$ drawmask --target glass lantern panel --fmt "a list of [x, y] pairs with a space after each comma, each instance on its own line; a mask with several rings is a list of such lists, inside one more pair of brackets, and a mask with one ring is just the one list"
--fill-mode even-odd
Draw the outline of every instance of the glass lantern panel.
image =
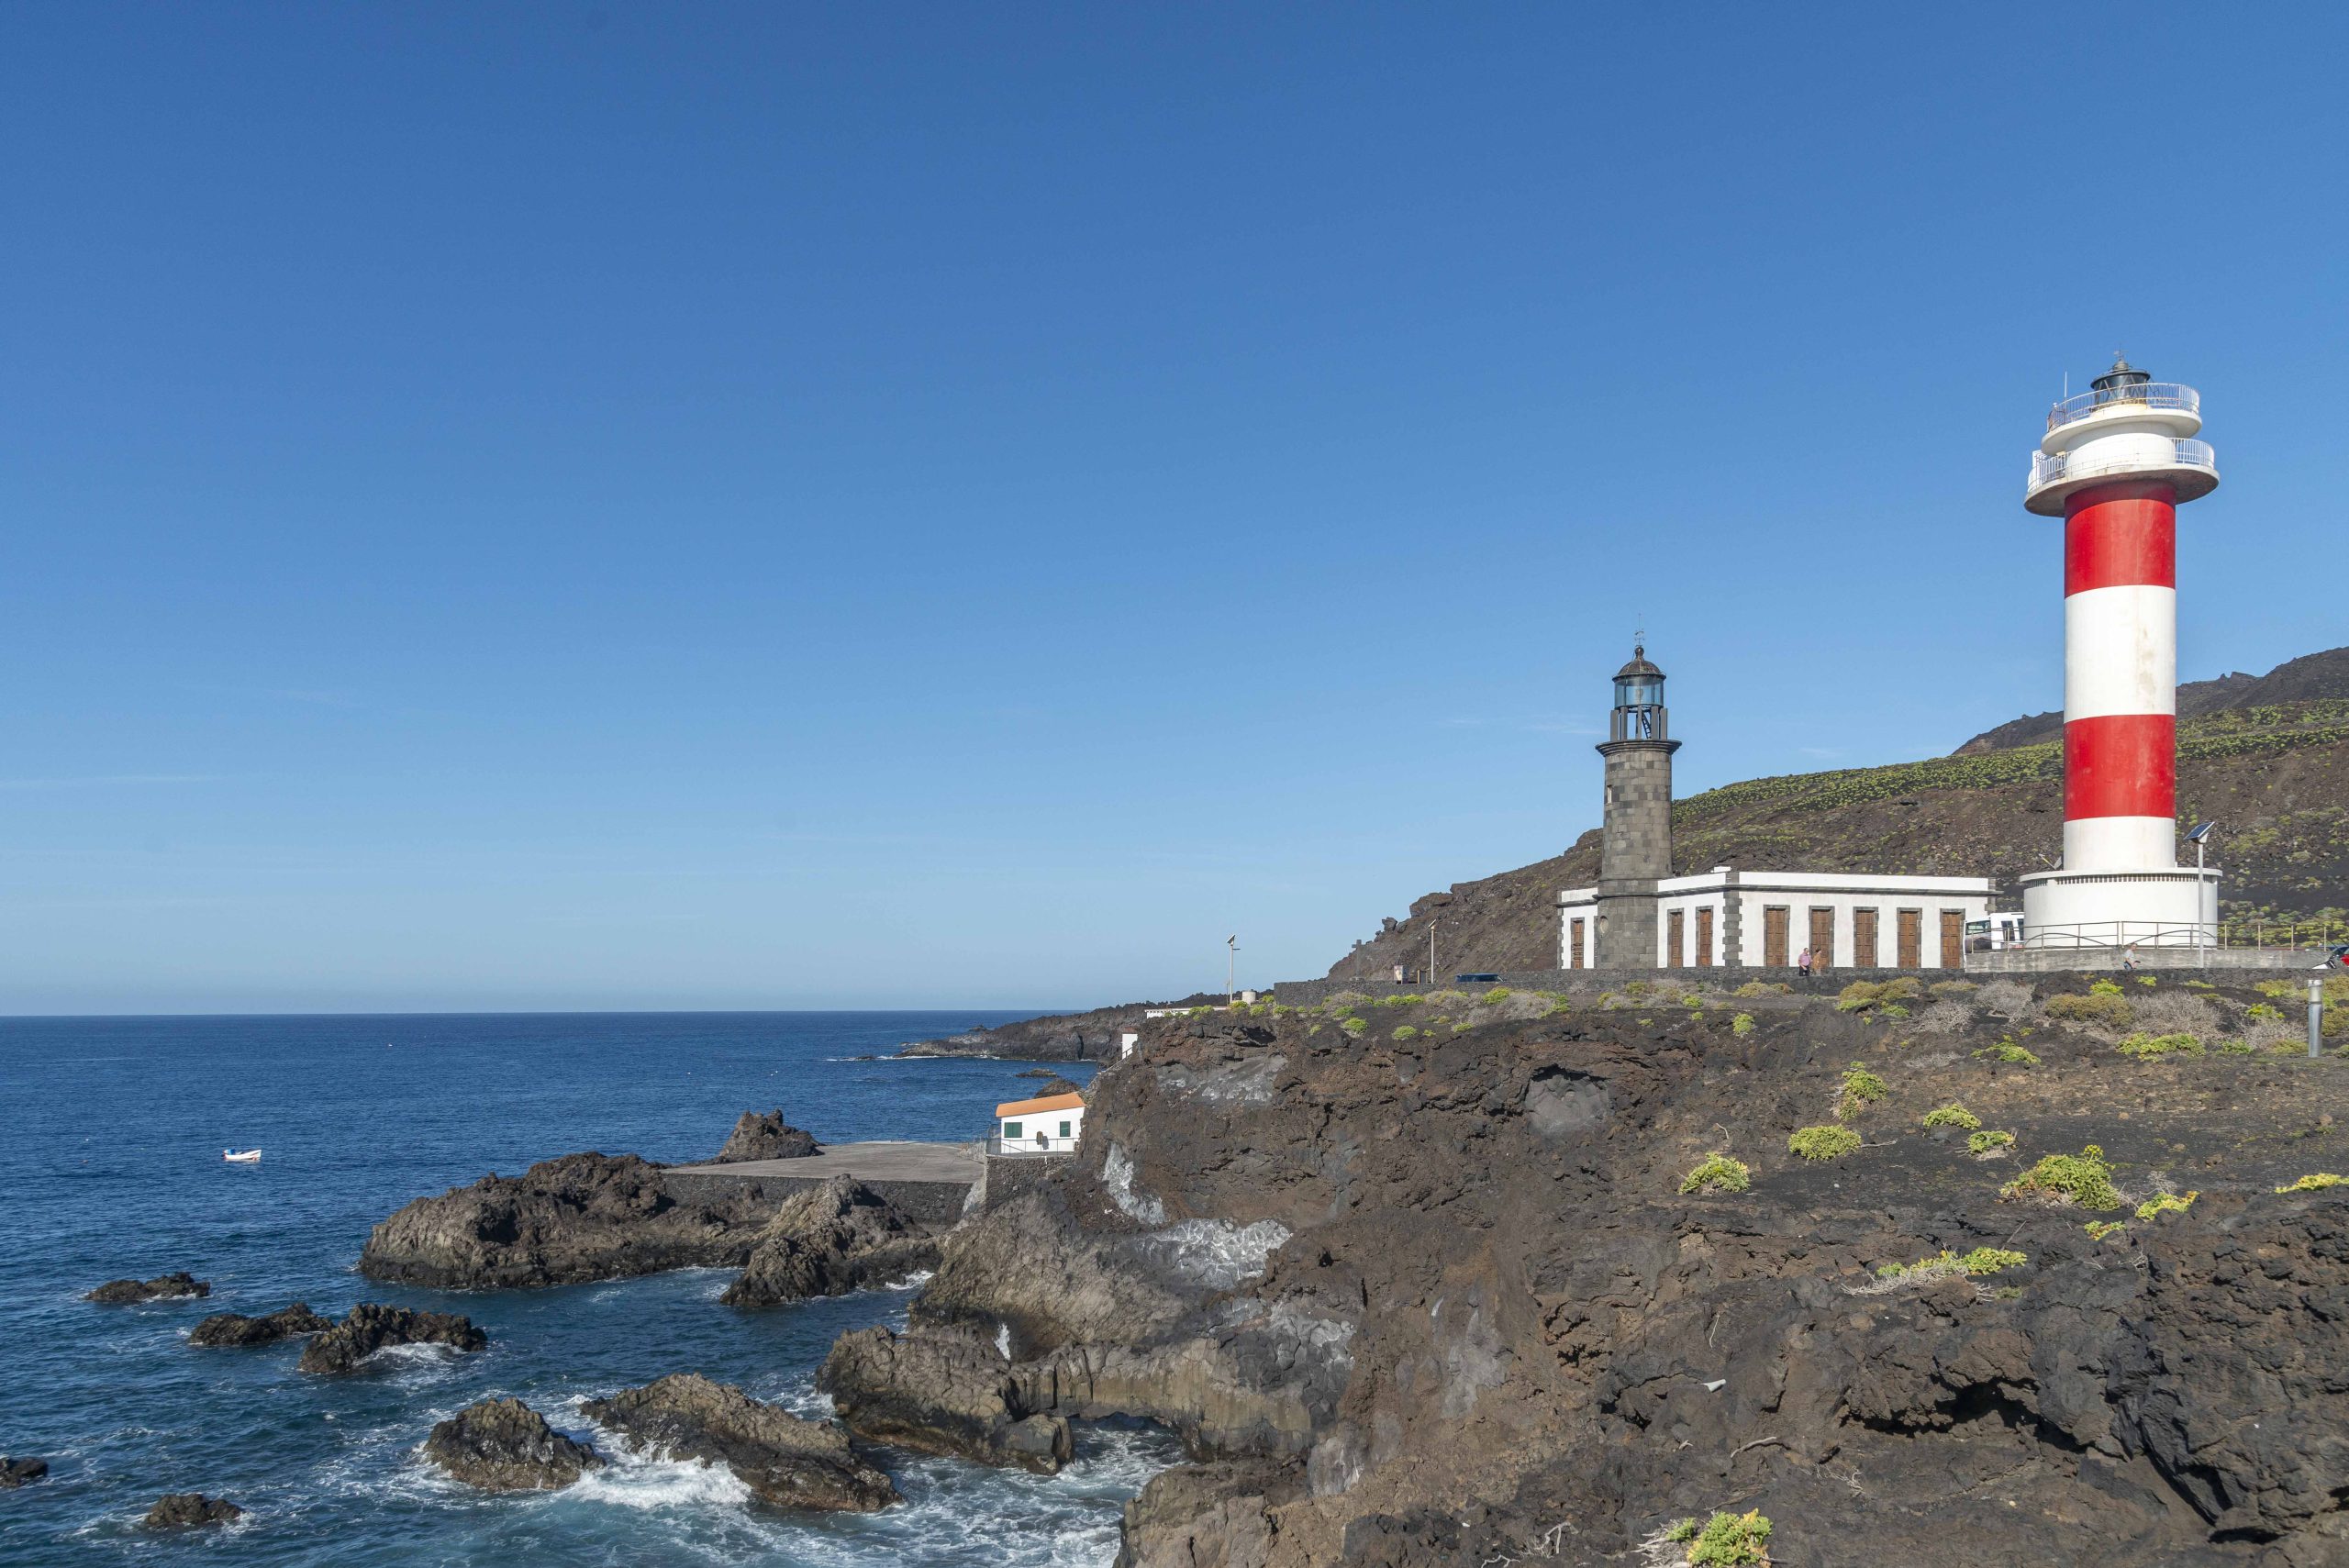
[[1660, 706], [1663, 701], [1663, 684], [1660, 680], [1645, 677], [1617, 681], [1617, 706], [1621, 707]]

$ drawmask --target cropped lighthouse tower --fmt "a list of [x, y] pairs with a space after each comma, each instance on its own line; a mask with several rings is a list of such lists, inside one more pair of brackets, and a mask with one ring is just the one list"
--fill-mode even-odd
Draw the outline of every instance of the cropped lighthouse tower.
[[2061, 869], [2023, 877], [2026, 941], [2037, 948], [2196, 947], [2215, 935], [2218, 873], [2176, 864], [2176, 507], [2210, 493], [2219, 483], [2212, 449], [2200, 439], [2199, 394], [2118, 361], [2087, 393], [2054, 405], [2032, 463], [2024, 503], [2028, 512], [2065, 519], [2065, 817]]

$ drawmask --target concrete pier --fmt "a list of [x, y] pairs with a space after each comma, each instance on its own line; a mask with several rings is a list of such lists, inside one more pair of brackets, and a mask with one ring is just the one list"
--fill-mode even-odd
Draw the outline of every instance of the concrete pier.
[[801, 1158], [670, 1166], [664, 1169], [664, 1185], [680, 1202], [746, 1195], [779, 1205], [787, 1198], [838, 1175], [853, 1176], [921, 1220], [949, 1224], [961, 1215], [971, 1188], [982, 1179], [985, 1143], [876, 1141], [828, 1146], [820, 1154]]

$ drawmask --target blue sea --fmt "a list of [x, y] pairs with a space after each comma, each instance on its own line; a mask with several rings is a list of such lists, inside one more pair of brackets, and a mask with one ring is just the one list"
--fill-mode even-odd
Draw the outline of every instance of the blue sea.
[[[48, 1458], [50, 1478], [0, 1496], [0, 1562], [294, 1565], [1108, 1564], [1123, 1501], [1178, 1454], [1170, 1438], [1149, 1429], [1094, 1428], [1081, 1433], [1076, 1463], [1050, 1479], [882, 1451], [907, 1501], [878, 1516], [796, 1516], [762, 1507], [722, 1470], [624, 1459], [561, 1494], [490, 1497], [445, 1480], [415, 1451], [432, 1424], [484, 1396], [516, 1395], [573, 1434], [596, 1440], [579, 1403], [672, 1372], [696, 1371], [811, 1416], [825, 1411], [812, 1373], [840, 1331], [904, 1319], [911, 1286], [747, 1314], [717, 1302], [731, 1273], [707, 1270], [532, 1292], [449, 1294], [376, 1284], [351, 1272], [370, 1226], [411, 1198], [581, 1149], [680, 1162], [713, 1154], [741, 1111], [776, 1107], [824, 1140], [981, 1138], [995, 1103], [1031, 1090], [1019, 1062], [868, 1059], [911, 1041], [1022, 1015], [957, 1012], [0, 1019], [0, 1454]], [[391, 1352], [341, 1379], [297, 1374], [298, 1341], [256, 1350], [191, 1350], [184, 1334], [207, 1311], [268, 1312], [298, 1298], [334, 1318], [362, 1299], [468, 1313], [490, 1336], [484, 1353]], [[213, 1284], [209, 1300], [101, 1308], [78, 1298], [99, 1282], [185, 1268]], [[157, 1496], [184, 1490], [225, 1497], [249, 1510], [235, 1526], [159, 1536], [136, 1526]], [[264, 1149], [258, 1167], [223, 1164], [228, 1147]]]

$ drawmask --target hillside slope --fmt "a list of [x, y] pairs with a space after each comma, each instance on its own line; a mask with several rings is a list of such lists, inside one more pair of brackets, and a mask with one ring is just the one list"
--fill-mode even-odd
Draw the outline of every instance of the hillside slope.
[[[2009, 892], [2017, 876], [2048, 865], [2060, 846], [2062, 810], [2061, 715], [2018, 719], [1974, 739], [1951, 756], [1902, 764], [1749, 780], [1675, 802], [1675, 873], [1687, 874], [1714, 866], [1993, 876]], [[2294, 660], [2262, 677], [2237, 675], [2180, 687], [2179, 815], [2221, 820], [2214, 860], [2225, 869], [2226, 919], [2342, 918], [2340, 888], [2349, 881], [2349, 648]], [[1331, 977], [1376, 976], [1397, 963], [1425, 965], [1431, 920], [1436, 923], [1438, 973], [1541, 969], [1556, 964], [1556, 891], [1597, 880], [1599, 834], [1591, 829], [1562, 855], [1424, 896], [1330, 968]]]

